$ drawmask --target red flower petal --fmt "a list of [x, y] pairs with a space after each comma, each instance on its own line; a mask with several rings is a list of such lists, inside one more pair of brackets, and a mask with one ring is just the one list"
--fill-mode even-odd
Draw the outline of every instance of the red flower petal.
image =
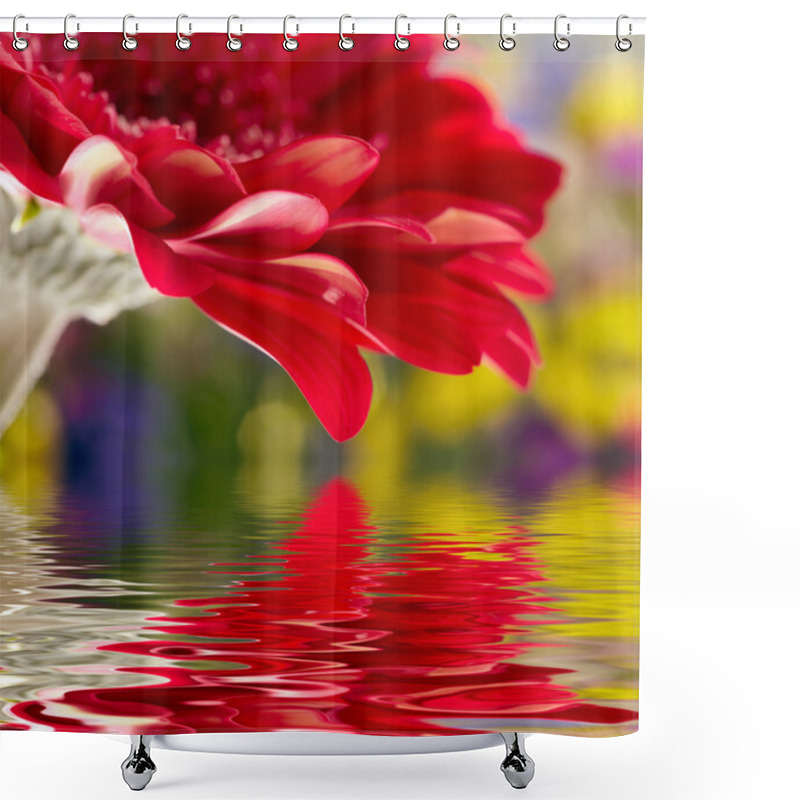
[[126, 218], [137, 224], [147, 228], [161, 227], [173, 219], [175, 215], [160, 203], [143, 177], [135, 169], [135, 158], [124, 152], [117, 143], [104, 136], [94, 136], [85, 140], [72, 151], [60, 172], [60, 182], [65, 203], [80, 213], [94, 205], [109, 204], [118, 208]]
[[388, 268], [386, 263], [374, 264], [368, 257], [351, 261], [371, 291], [367, 303], [367, 331], [372, 337], [365, 335], [357, 341], [363, 346], [375, 348], [376, 338], [385, 350], [404, 360], [427, 369], [453, 374], [469, 373], [479, 363], [488, 344], [502, 336], [513, 320], [514, 306], [494, 289], [463, 283], [430, 266], [418, 263], [408, 258], [393, 261]]
[[325, 234], [325, 242], [333, 247], [370, 246], [394, 247], [406, 241], [411, 237], [427, 244], [434, 242], [434, 236], [423, 223], [408, 217], [386, 216], [340, 217], [330, 221]]
[[324, 299], [325, 303], [338, 309], [342, 315], [362, 324], [365, 320], [368, 289], [356, 272], [342, 261], [326, 254], [312, 253], [303, 253], [288, 258], [271, 261], [269, 282], [274, 285], [281, 285]]
[[129, 224], [136, 255], [145, 278], [151, 286], [163, 294], [173, 296], [193, 296], [210, 287], [216, 280], [217, 274], [214, 269], [202, 263], [183, 256], [173, 251], [161, 238], [146, 231], [133, 224]]
[[47, 174], [56, 175], [71, 151], [90, 134], [85, 125], [66, 108], [59, 98], [57, 86], [47, 77], [33, 74], [16, 60], [5, 48], [6, 39], [0, 47], [0, 109], [15, 125], [27, 144], [32, 156]]
[[176, 248], [186, 252], [199, 252], [198, 244], [205, 250], [214, 251], [227, 257], [258, 261], [262, 261], [303, 251], [316, 242], [324, 231], [328, 220], [328, 214], [323, 204], [315, 197], [284, 191], [266, 191], [251, 195], [233, 204], [200, 228], [186, 234], [186, 238], [175, 242]]
[[359, 323], [364, 323], [367, 294], [367, 288], [358, 275], [344, 262], [327, 254], [306, 252], [288, 257], [264, 262], [253, 262], [228, 260], [218, 267], [219, 271], [263, 285], [284, 289], [306, 296], [324, 305], [327, 310], [336, 309], [341, 315]]
[[236, 165], [237, 171], [248, 193], [272, 189], [281, 189], [310, 194], [319, 198], [329, 210], [334, 210], [344, 203], [370, 175], [378, 165], [379, 153], [365, 141], [353, 137], [328, 135], [308, 137], [298, 140], [264, 157]]
[[487, 343], [484, 349], [484, 362], [493, 366], [508, 377], [522, 389], [526, 389], [530, 383], [532, 365], [541, 366], [541, 358], [530, 329], [525, 319], [513, 305], [514, 318], [501, 337]]
[[357, 209], [362, 216], [387, 215], [414, 218], [426, 222], [438, 216], [447, 209], [456, 208], [484, 214], [501, 220], [523, 232], [529, 229], [532, 221], [519, 208], [494, 200], [486, 200], [478, 197], [446, 191], [430, 189], [421, 189], [399, 192], [362, 208]]
[[323, 311], [318, 303], [233, 277], [221, 276], [213, 287], [192, 299], [204, 312], [223, 326], [238, 334], [270, 355], [286, 369], [330, 435], [339, 442], [355, 436], [365, 422], [371, 401], [372, 385], [368, 367], [355, 346], [346, 340], [346, 324], [337, 314]]
[[541, 228], [543, 221], [543, 205], [556, 189], [560, 181], [561, 167], [550, 159], [515, 148], [487, 148], [464, 142], [433, 140], [424, 148], [408, 146], [389, 153], [382, 153], [380, 167], [363, 191], [356, 194], [354, 201], [369, 202], [405, 189], [430, 189], [464, 195], [513, 206], [521, 210], [529, 222], [523, 231], [528, 236], [533, 236]]
[[7, 116], [0, 112], [0, 163], [24, 186], [38, 196], [55, 201], [61, 201], [61, 195], [58, 180], [43, 169], [30, 151], [28, 143], [19, 130]]
[[139, 154], [138, 168], [148, 181], [160, 201], [175, 213], [177, 219], [170, 229], [172, 235], [203, 224], [243, 198], [246, 193], [237, 174], [228, 162], [189, 142], [159, 136], [152, 139], [152, 148]]
[[[451, 312], [421, 298], [406, 299], [401, 303], [390, 295], [371, 293], [368, 303], [368, 332], [371, 336], [366, 335], [357, 342], [362, 346], [378, 349], [422, 368], [449, 374], [468, 374], [481, 361], [481, 350], [475, 341], [465, 334], [464, 325], [459, 325]], [[380, 346], [375, 347], [376, 340]]]
[[91, 235], [109, 245], [125, 252], [134, 252], [144, 275], [150, 285], [163, 294], [171, 296], [192, 296], [210, 287], [216, 279], [217, 273], [212, 267], [174, 252], [161, 238], [128, 221], [120, 211], [111, 205], [96, 205], [81, 216], [82, 225]]
[[[360, 101], [342, 109], [339, 105], [329, 119], [322, 118], [319, 124], [322, 129], [342, 129], [370, 141], [376, 136], [387, 144], [380, 148], [381, 161], [373, 176], [353, 198], [354, 202], [370, 203], [406, 190], [431, 190], [449, 192], [501, 203], [519, 209], [531, 222], [524, 232], [531, 236], [541, 227], [543, 203], [554, 193], [560, 182], [561, 168], [554, 160], [525, 150], [518, 136], [496, 124], [494, 110], [480, 90], [467, 81], [453, 78], [434, 79], [423, 73], [397, 71], [380, 82], [364, 81], [356, 87]], [[401, 114], [388, 118], [385, 109], [387, 95], [400, 107], [414, 108], [414, 114]]]
[[437, 245], [447, 245], [461, 248], [489, 244], [524, 243], [525, 237], [514, 227], [493, 216], [458, 208], [449, 208], [438, 216], [428, 221], [426, 226], [431, 232]]
[[499, 284], [530, 295], [540, 297], [550, 296], [554, 286], [553, 278], [542, 265], [516, 245], [498, 245], [494, 246], [484, 246], [447, 262], [445, 268], [447, 272], [478, 282]]

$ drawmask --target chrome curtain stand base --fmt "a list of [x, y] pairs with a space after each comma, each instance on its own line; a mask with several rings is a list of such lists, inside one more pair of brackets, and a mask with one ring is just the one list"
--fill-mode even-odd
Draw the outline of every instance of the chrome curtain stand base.
[[534, 762], [525, 751], [524, 736], [519, 733], [502, 733], [506, 748], [506, 756], [500, 767], [509, 784], [516, 789], [524, 789], [534, 777], [535, 767]]
[[131, 735], [131, 749], [129, 755], [121, 765], [122, 775], [126, 783], [132, 790], [139, 791], [145, 788], [149, 783], [157, 769], [150, 755], [150, 745], [153, 739], [153, 735]]
[[[150, 746], [154, 737], [153, 735], [132, 735], [130, 753], [121, 766], [123, 778], [131, 790], [140, 791], [147, 786], [155, 773], [157, 768], [151, 757]], [[525, 789], [534, 776], [535, 764], [525, 750], [523, 733], [501, 733], [506, 749], [506, 756], [499, 766], [509, 784], [515, 789]]]

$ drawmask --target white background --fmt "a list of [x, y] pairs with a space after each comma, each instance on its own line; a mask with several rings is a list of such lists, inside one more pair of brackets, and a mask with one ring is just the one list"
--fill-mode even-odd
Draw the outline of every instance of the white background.
[[[527, 740], [538, 770], [527, 794], [540, 800], [706, 800], [710, 798], [783, 800], [800, 796], [797, 757], [800, 750], [800, 592], [800, 518], [797, 507], [800, 394], [798, 390], [798, 303], [800, 283], [798, 180], [797, 69], [795, 46], [800, 26], [797, 4], [665, 1], [537, 3], [508, 2], [500, 7], [486, 0], [347, 1], [347, 6], [301, 0], [267, 4], [237, 0], [236, 7], [199, 0], [138, 0], [127, 7], [104, 0], [21, 0], [2, 13], [167, 16], [189, 11], [196, 15], [309, 16], [370, 15], [548, 16], [566, 12], [573, 16], [648, 16], [645, 88], [643, 529], [640, 732], [633, 736], [600, 740], [538, 735]], [[229, 756], [154, 751], [159, 770], [146, 792], [154, 800], [355, 798], [472, 799], [509, 798], [513, 792], [499, 772], [501, 749], [443, 755], [328, 758]], [[6, 800], [130, 797], [118, 770], [128, 746], [101, 736], [23, 732], [0, 734], [0, 787]]]

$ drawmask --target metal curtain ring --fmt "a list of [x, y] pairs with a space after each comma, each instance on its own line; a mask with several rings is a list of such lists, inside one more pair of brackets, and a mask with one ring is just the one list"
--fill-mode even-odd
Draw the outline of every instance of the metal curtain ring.
[[[560, 14], [555, 17], [554, 26], [554, 48], [557, 50], [562, 52], [568, 49], [570, 45], [569, 39], [559, 34], [558, 27], [559, 20], [568, 18], [564, 14]], [[568, 21], [566, 27], [567, 37], [570, 33], [570, 24]]]
[[[239, 19], [238, 15], [232, 15], [228, 17], [227, 26], [227, 34], [228, 40], [226, 44], [229, 51], [234, 52], [240, 51], [243, 45], [242, 40], [232, 35], [231, 30], [231, 24], [234, 19]], [[240, 32], [242, 31], [242, 27], [240, 24]]]
[[[444, 48], [450, 51], [456, 51], [460, 45], [460, 42], [458, 38], [451, 36], [448, 32], [448, 23], [450, 19], [457, 19], [456, 14], [448, 14], [444, 20], [444, 39], [443, 44]], [[456, 33], [459, 33], [460, 26], [457, 21], [456, 28]]]
[[[17, 32], [17, 24], [19, 19], [25, 19], [24, 15], [19, 14], [14, 16], [12, 24], [13, 46], [16, 51], [23, 51], [27, 48], [29, 44], [28, 40], [20, 37]], [[26, 30], [27, 28], [27, 22], [26, 24]]]
[[[506, 51], [510, 51], [514, 48], [516, 43], [514, 38], [504, 33], [504, 23], [506, 19], [512, 18], [512, 14], [503, 14], [500, 20], [500, 39], [499, 44], [500, 48]], [[512, 32], [515, 33], [516, 29], [515, 23], [512, 23]]]
[[[183, 51], [188, 50], [191, 45], [191, 40], [187, 37], [183, 36], [180, 29], [181, 20], [189, 17], [187, 14], [179, 14], [176, 19], [176, 46], [178, 49]], [[189, 24], [189, 31], [191, 34], [191, 21]]]
[[[630, 39], [626, 38], [621, 38], [620, 33], [620, 24], [623, 19], [629, 19], [627, 15], [621, 15], [617, 18], [616, 27], [616, 39], [615, 46], [618, 51], [625, 52], [631, 49], [632, 43]], [[628, 35], [632, 34], [632, 27], [630, 21], [628, 24]]]
[[[339, 24], [339, 48], [345, 51], [353, 49], [355, 43], [352, 38], [344, 36], [343, 31], [343, 24], [345, 19], [352, 19], [351, 15], [345, 14], [340, 17]], [[354, 23], [353, 25], [353, 31], [354, 29]]]
[[[135, 19], [134, 15], [130, 14], [126, 14], [123, 18], [122, 27], [123, 40], [122, 41], [122, 46], [125, 50], [130, 51], [135, 50], [138, 45], [137, 39], [128, 35], [127, 30], [127, 23], [129, 19]], [[138, 24], [134, 22], [134, 30], [138, 30]]]
[[299, 41], [295, 38], [289, 37], [287, 27], [289, 19], [297, 19], [292, 15], [288, 15], [284, 18], [283, 31], [284, 38], [283, 45], [284, 49], [291, 52], [297, 49], [299, 45]]
[[[394, 45], [396, 49], [402, 51], [407, 50], [410, 46], [410, 40], [407, 38], [399, 36], [399, 19], [407, 19], [407, 15], [398, 15], [395, 19], [395, 40]], [[408, 33], [410, 36], [410, 23], [407, 23], [408, 27]]]
[[[64, 19], [64, 48], [69, 51], [73, 51], [77, 49], [79, 45], [78, 39], [70, 35], [68, 31], [68, 24], [70, 19], [76, 18], [76, 14], [67, 14]], [[76, 31], [79, 31], [79, 24], [76, 24]]]

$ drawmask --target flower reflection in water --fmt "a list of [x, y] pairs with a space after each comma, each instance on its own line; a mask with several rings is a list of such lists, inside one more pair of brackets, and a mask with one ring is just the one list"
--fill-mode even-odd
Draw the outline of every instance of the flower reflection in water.
[[156, 663], [152, 666], [113, 666], [113, 672], [143, 676], [139, 686], [39, 690], [8, 709], [15, 722], [51, 730], [124, 733], [248, 732], [290, 729], [383, 734], [450, 734], [508, 729], [629, 730], [635, 728], [636, 713], [615, 703], [593, 705], [564, 683], [572, 669], [530, 663], [547, 663], [554, 641], [539, 632], [565, 619], [556, 601], [544, 591], [545, 567], [535, 554], [538, 544], [527, 526], [511, 524], [472, 536], [426, 531], [389, 539], [371, 520], [371, 512], [352, 484], [337, 479], [325, 485], [304, 513], [300, 526], [273, 545], [269, 553], [213, 565], [212, 573], [236, 576], [221, 596], [180, 599], [174, 605], [198, 615], [149, 616], [141, 639], [80, 647], [83, 652], [110, 652]]

